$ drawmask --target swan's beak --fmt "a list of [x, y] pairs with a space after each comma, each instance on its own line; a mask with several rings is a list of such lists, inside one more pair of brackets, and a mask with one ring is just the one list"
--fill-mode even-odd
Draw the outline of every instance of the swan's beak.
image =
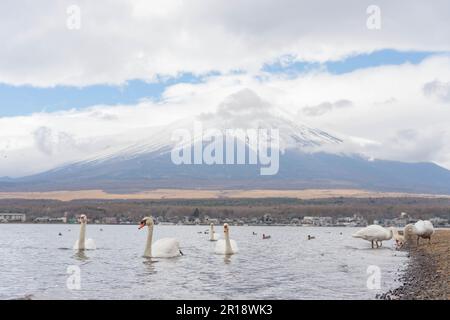
[[143, 222], [141, 222], [138, 228], [139, 230], [145, 227], [145, 223]]

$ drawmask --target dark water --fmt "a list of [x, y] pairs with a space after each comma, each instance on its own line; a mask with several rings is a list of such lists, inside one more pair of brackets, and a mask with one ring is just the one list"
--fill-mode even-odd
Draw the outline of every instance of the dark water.
[[[79, 225], [32, 225], [2, 224], [0, 228], [0, 299], [13, 299], [29, 295], [33, 299], [257, 299], [373, 299], [376, 294], [397, 287], [398, 269], [404, 267], [407, 260], [405, 253], [393, 250], [391, 241], [386, 241], [381, 249], [373, 250], [368, 242], [350, 237], [355, 228], [273, 227], [231, 227], [231, 238], [237, 241], [240, 250], [238, 254], [228, 257], [214, 254], [214, 242], [207, 241], [209, 235], [196, 233], [207, 230], [207, 226], [155, 226], [154, 240], [164, 237], [177, 237], [185, 255], [178, 258], [149, 260], [142, 257], [146, 239], [146, 230], [137, 231], [137, 226], [87, 225], [87, 237], [95, 240], [98, 249], [79, 254], [71, 248], [78, 236]], [[381, 272], [381, 289], [367, 289], [368, 266], [377, 266]], [[69, 289], [66, 284], [69, 277], [68, 268], [80, 267], [80, 290]], [[272, 235], [270, 240], [262, 240], [263, 233]], [[307, 240], [308, 234], [316, 236], [315, 240]]]

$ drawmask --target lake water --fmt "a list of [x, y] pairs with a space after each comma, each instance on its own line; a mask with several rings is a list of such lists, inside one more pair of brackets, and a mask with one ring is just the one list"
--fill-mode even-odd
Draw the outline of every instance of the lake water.
[[[29, 296], [33, 299], [374, 299], [375, 295], [398, 286], [397, 278], [407, 261], [406, 253], [393, 250], [391, 241], [385, 241], [381, 249], [370, 249], [370, 242], [350, 237], [356, 228], [230, 226], [230, 237], [238, 242], [239, 254], [228, 257], [214, 254], [214, 242], [207, 241], [208, 235], [197, 232], [208, 230], [208, 226], [155, 226], [154, 240], [164, 237], [176, 237], [180, 242], [184, 256], [178, 258], [150, 260], [142, 257], [146, 241], [147, 229], [138, 231], [137, 226], [119, 225], [87, 225], [87, 237], [95, 240], [98, 249], [80, 254], [71, 249], [78, 236], [79, 225], [62, 225], [0, 224], [0, 299], [12, 299]], [[68, 268], [80, 267], [80, 290], [67, 288]], [[368, 289], [367, 283], [369, 272], [380, 269], [381, 289]], [[262, 240], [262, 233], [271, 234], [271, 239]], [[315, 236], [314, 240], [307, 240], [308, 234]], [[216, 227], [216, 231], [222, 233], [220, 227]]]

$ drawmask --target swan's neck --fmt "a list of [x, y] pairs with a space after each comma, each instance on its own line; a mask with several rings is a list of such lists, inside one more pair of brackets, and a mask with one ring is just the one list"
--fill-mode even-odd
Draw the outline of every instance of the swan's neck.
[[85, 243], [86, 227], [86, 223], [84, 223], [82, 222], [80, 226], [80, 231], [78, 245], [78, 249], [80, 250], [84, 250], [85, 248]]
[[401, 238], [399, 234], [397, 229], [395, 228], [391, 229], [392, 231], [393, 238], [396, 240], [400, 240]]
[[210, 240], [214, 240], [215, 236], [214, 238], [214, 228], [211, 224], [210, 229]]
[[147, 241], [145, 250], [144, 255], [146, 257], [151, 257], [152, 255], [152, 242], [153, 230], [153, 226], [149, 226], [148, 229]]
[[229, 233], [225, 233], [225, 254], [233, 254], [232, 248], [231, 246], [231, 242], [229, 237]]

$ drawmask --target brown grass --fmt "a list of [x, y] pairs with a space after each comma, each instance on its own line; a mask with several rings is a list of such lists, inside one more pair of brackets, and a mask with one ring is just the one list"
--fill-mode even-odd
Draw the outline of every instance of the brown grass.
[[294, 190], [213, 190], [179, 189], [156, 189], [130, 194], [116, 194], [108, 193], [102, 190], [57, 191], [47, 192], [0, 192], [0, 199], [45, 199], [66, 201], [88, 199], [119, 200], [125, 199], [136, 200], [151, 199], [149, 200], [166, 199], [206, 199], [229, 198], [286, 198], [313, 199], [343, 197], [361, 198], [404, 197], [443, 198], [450, 198], [450, 195], [413, 194], [409, 193], [377, 192], [354, 189], [316, 189]]

